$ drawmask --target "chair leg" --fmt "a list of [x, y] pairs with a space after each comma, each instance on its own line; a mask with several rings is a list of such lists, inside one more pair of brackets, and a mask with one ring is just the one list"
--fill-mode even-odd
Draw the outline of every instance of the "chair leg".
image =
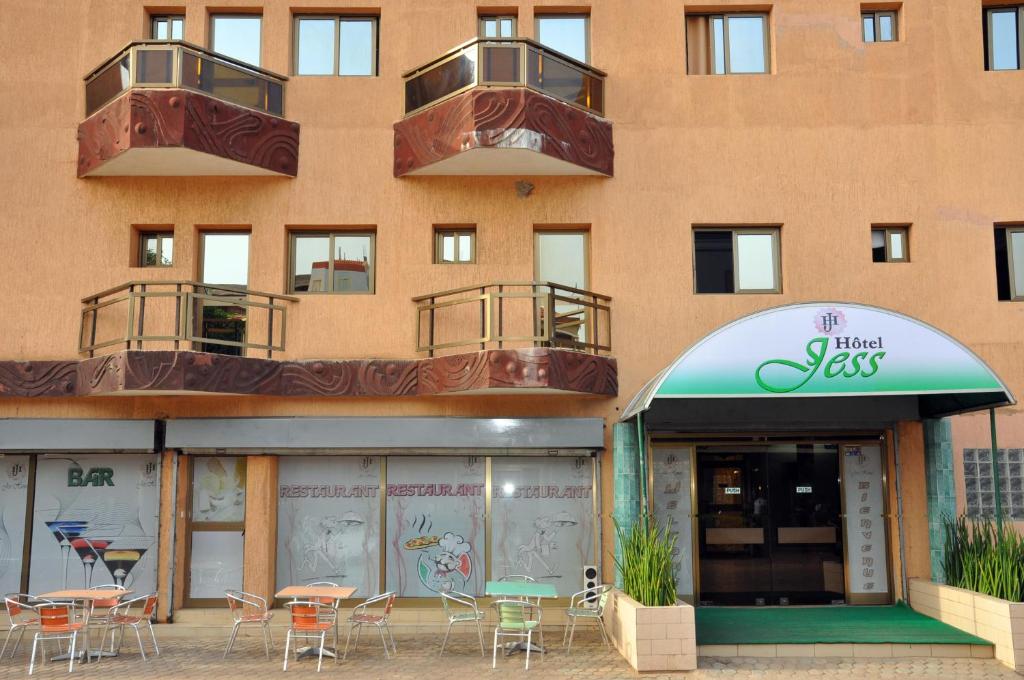
[[22, 626], [18, 637], [11, 654], [11, 658], [14, 658], [26, 632], [28, 626]]
[[[541, 649], [547, 650], [544, 639], [543, 627], [538, 625], [538, 629]], [[542, 656], [540, 658], [543, 663], [545, 656], [545, 652], [541, 652]]]
[[160, 652], [155, 634], [155, 628], [154, 630], [151, 620], [148, 623], [151, 636], [154, 647], [155, 653], [158, 657], [160, 654]]
[[385, 620], [384, 624], [388, 634], [388, 638], [390, 639], [393, 654], [397, 655], [397, 646], [394, 639], [389, 620]]
[[265, 650], [266, 659], [270, 660], [270, 648], [268, 640], [268, 627], [266, 622], [261, 623], [261, 629]]
[[453, 625], [455, 620], [450, 620], [449, 625], [447, 628], [446, 633], [443, 639], [441, 648], [438, 656], [443, 656], [444, 651]]
[[[20, 627], [15, 624], [12, 624], [8, 631], [2, 648], [0, 648], [0, 659], [2, 659], [5, 653], [10, 639], [13, 633]], [[14, 651], [12, 650], [11, 658], [15, 657], [14, 656]]]
[[482, 625], [479, 619], [477, 619], [476, 624], [478, 629], [478, 633], [481, 651], [481, 655], [485, 657], [485, 651], [483, 635], [482, 629]]
[[77, 635], [77, 631], [71, 634], [71, 641], [69, 661], [69, 672], [73, 672], [73, 665], [76, 651]]
[[343, 657], [345, 659], [347, 659], [347, 655], [349, 650], [349, 644], [351, 640], [352, 629], [355, 627], [355, 624], [350, 624], [350, 625], [346, 640], [346, 645]]
[[[34, 669], [34, 665], [36, 654], [38, 640], [38, 636], [33, 636], [33, 642], [32, 653], [30, 661], [29, 676], [33, 673]], [[45, 651], [44, 656], [45, 658]]]
[[283, 671], [286, 671], [288, 663], [290, 646], [291, 635], [291, 631], [289, 630], [286, 635], [286, 645], [284, 653], [284, 658]]
[[496, 663], [498, 643], [498, 639], [499, 635], [498, 629], [496, 626], [494, 633], [493, 647], [492, 658], [492, 669], [496, 668]]
[[601, 633], [606, 647], [610, 647], [610, 639], [607, 633], [602, 617], [597, 617], [599, 624], [599, 629]]
[[[223, 656], [226, 659], [231, 650], [237, 635], [240, 623], [236, 622], [233, 627], [226, 649]], [[123, 629], [122, 631], [122, 639], [123, 637]]]
[[132, 625], [135, 632], [139, 646], [140, 654], [143, 661], [147, 661], [142, 640], [140, 630], [138, 625]]
[[526, 638], [526, 651], [525, 670], [529, 670], [530, 653], [532, 638], [532, 630], [528, 630]]
[[571, 652], [571, 647], [574, 635], [575, 627], [577, 621], [577, 617], [572, 617], [572, 622], [569, 637], [567, 650], [567, 654]]
[[381, 638], [385, 653], [386, 659], [390, 659], [390, 652], [388, 643], [384, 633], [384, 625], [378, 625], [377, 627]]
[[320, 642], [318, 654], [318, 661], [317, 670], [318, 674], [321, 671], [323, 655], [324, 648], [326, 635], [326, 632], [322, 632], [320, 638]]

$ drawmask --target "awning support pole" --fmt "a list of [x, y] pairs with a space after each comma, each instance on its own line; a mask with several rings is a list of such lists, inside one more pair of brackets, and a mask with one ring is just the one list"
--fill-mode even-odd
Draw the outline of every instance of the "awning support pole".
[[648, 485], [647, 458], [645, 444], [645, 433], [643, 425], [643, 412], [639, 412], [636, 419], [637, 425], [637, 434], [638, 438], [637, 447], [639, 457], [640, 485], [641, 517], [647, 515], [649, 510], [648, 499]]
[[895, 472], [895, 481], [897, 501], [897, 517], [898, 545], [901, 575], [901, 593], [904, 601], [909, 601], [908, 582], [905, 547], [905, 540], [901, 462], [899, 444], [898, 423], [894, 423], [892, 429]]
[[999, 460], [998, 455], [997, 430], [996, 421], [995, 408], [990, 408], [991, 454], [995, 503], [996, 524], [998, 529], [1001, 530], [1003, 522], [1002, 497]]

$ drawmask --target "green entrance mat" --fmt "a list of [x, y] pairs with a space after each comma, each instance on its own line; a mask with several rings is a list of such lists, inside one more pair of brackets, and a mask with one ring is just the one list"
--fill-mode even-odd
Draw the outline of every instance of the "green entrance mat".
[[696, 607], [696, 635], [698, 645], [739, 644], [883, 643], [914, 644], [967, 644], [992, 646], [989, 642], [914, 611], [903, 603], [892, 606], [765, 607], [750, 608], [736, 607]]

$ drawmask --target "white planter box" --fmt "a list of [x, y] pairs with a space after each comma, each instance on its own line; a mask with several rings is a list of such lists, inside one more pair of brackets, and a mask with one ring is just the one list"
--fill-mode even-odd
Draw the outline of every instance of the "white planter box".
[[672, 606], [654, 607], [645, 607], [619, 590], [613, 590], [604, 612], [604, 621], [613, 644], [636, 671], [671, 671], [692, 670], [697, 668], [697, 656], [694, 609], [691, 605], [681, 603]]
[[993, 643], [995, 647], [995, 658], [1019, 673], [1024, 673], [1024, 603], [1014, 603], [963, 589], [919, 579], [911, 579], [909, 589], [909, 604], [915, 610]]

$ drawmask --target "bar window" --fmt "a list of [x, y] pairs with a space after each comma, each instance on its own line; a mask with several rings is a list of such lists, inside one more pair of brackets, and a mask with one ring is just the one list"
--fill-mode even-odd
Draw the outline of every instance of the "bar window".
[[872, 247], [872, 262], [909, 262], [908, 251], [908, 227], [872, 227], [871, 231]]
[[985, 70], [1020, 70], [1021, 64], [1022, 42], [1023, 37], [1021, 29], [1022, 19], [1024, 17], [1024, 6], [1006, 6], [984, 10], [984, 27], [986, 49], [985, 58]]
[[140, 233], [139, 239], [138, 267], [168, 267], [173, 265], [173, 232], [153, 232], [151, 233]]
[[292, 234], [290, 292], [303, 293], [374, 293], [374, 234], [365, 232], [337, 232], [333, 233], [298, 233]]
[[184, 35], [184, 23], [185, 19], [184, 15], [155, 15], [151, 17], [151, 31], [150, 38], [156, 40], [182, 40]]
[[211, 15], [210, 42], [212, 51], [225, 55], [256, 66], [260, 66], [261, 42], [261, 29], [262, 17], [258, 15]]
[[509, 15], [502, 16], [496, 15], [481, 15], [479, 18], [479, 36], [482, 38], [514, 38], [517, 34], [517, 17]]
[[536, 33], [538, 42], [552, 49], [581, 62], [588, 63], [590, 54], [589, 35], [589, 15], [583, 14], [568, 14], [564, 15], [540, 15], [536, 17]]
[[1012, 300], [1017, 301], [1024, 300], [1024, 224], [1006, 227], [996, 227], [995, 232], [995, 253], [996, 259], [997, 293], [998, 299], [1006, 301]]
[[881, 42], [894, 42], [898, 40], [897, 25], [897, 11], [870, 11], [862, 13], [862, 34], [864, 42], [868, 43]]
[[741, 228], [733, 229], [712, 228], [694, 230], [694, 268], [696, 293], [781, 293], [779, 246], [779, 230], [775, 228]]
[[378, 54], [378, 21], [376, 17], [360, 16], [300, 16], [295, 18], [295, 75], [377, 76]]
[[457, 228], [439, 227], [435, 229], [434, 264], [467, 264], [476, 262], [476, 229], [461, 227]]
[[687, 15], [686, 20], [687, 48], [687, 70], [690, 75], [726, 74], [761, 74], [770, 72], [768, 15], [761, 13], [737, 14]]

